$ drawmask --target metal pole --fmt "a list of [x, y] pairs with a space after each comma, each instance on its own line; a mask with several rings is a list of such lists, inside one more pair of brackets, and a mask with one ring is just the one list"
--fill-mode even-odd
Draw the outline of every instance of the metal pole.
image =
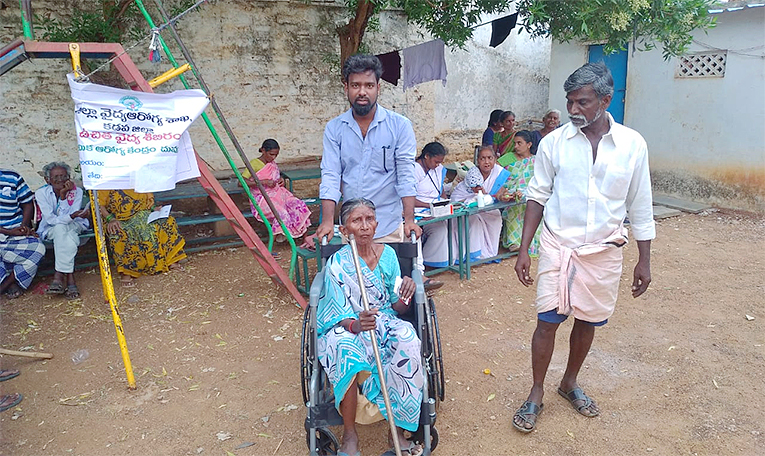
[[[397, 456], [401, 456], [401, 450], [394, 418], [389, 396], [385, 382], [384, 374], [375, 330], [371, 330], [370, 335], [380, 383], [386, 409], [388, 412], [388, 420], [394, 445], [395, 452]], [[354, 234], [350, 234], [349, 239], [349, 243], [351, 247], [354, 264], [356, 270], [363, 306], [365, 311], [369, 311], [370, 308], [361, 269], [357, 247]]]
[[[111, 311], [126, 374], [129, 389], [136, 389], [135, 379], [125, 337], [110, 271], [108, 255], [103, 229], [103, 225], [97, 191], [90, 189], [91, 210], [95, 224], [94, 228], [98, 255], [101, 280], [105, 299], [110, 305]], [[68, 47], [71, 55], [73, 72], [75, 77], [79, 76], [81, 71], [80, 62], [80, 49], [78, 43], [69, 43]]]
[[98, 253], [100, 272], [106, 300], [109, 302], [112, 313], [113, 320], [126, 373], [129, 389], [136, 389], [135, 379], [124, 333], [124, 330], [119, 312], [119, 308], [114, 291], [112, 278], [110, 271], [109, 262], [104, 234], [104, 229], [98, 199], [97, 191], [90, 190], [91, 206], [95, 223], [95, 235]]
[[283, 232], [291, 246], [293, 259], [296, 257], [296, 248], [294, 240], [281, 219], [277, 211], [262, 185], [231, 128], [218, 105], [216, 99], [209, 89], [195, 63], [190, 53], [181, 39], [174, 24], [168, 20], [170, 19], [160, 0], [154, 0], [157, 7], [164, 22], [168, 24], [168, 28], [171, 30], [172, 34], [187, 62], [191, 64], [192, 70], [196, 77], [202, 89], [208, 96], [212, 107], [218, 118], [255, 182], [263, 197], [276, 219], [281, 225]]
[[19, 0], [20, 6], [22, 23], [23, 33], [25, 38], [30, 40], [34, 40], [34, 29], [32, 23], [32, 13], [31, 0]]

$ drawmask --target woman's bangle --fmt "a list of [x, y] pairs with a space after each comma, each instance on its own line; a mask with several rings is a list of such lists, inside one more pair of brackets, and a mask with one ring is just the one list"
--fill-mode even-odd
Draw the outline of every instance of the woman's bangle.
[[348, 325], [347, 323], [346, 329], [353, 334], [358, 334], [358, 332], [354, 331], [353, 328], [354, 323], [358, 321], [357, 319], [352, 319]]
[[106, 222], [108, 223], [115, 219], [115, 218], [114, 214], [110, 214], [112, 213], [108, 214], [106, 218], [105, 219]]

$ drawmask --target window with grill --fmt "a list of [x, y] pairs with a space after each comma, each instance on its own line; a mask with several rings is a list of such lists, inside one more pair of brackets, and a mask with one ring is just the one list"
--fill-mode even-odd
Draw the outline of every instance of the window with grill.
[[727, 51], [720, 51], [696, 53], [686, 55], [679, 57], [675, 78], [722, 78], [725, 74], [727, 55]]

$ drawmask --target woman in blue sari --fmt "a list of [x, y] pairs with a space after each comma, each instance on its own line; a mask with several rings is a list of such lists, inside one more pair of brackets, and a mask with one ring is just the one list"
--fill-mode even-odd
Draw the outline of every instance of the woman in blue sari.
[[421, 343], [412, 325], [397, 316], [407, 311], [416, 286], [410, 277], [402, 277], [396, 253], [391, 247], [372, 242], [377, 225], [374, 203], [364, 198], [347, 200], [341, 207], [341, 233], [347, 236], [354, 235], [358, 248], [364, 284], [370, 307], [369, 311], [363, 310], [360, 287], [350, 247], [346, 245], [331, 257], [326, 266], [323, 291], [317, 307], [318, 357], [333, 387], [336, 406], [343, 418], [344, 426], [343, 443], [337, 455], [360, 455], [355, 423], [367, 424], [379, 420], [375, 415], [378, 410], [386, 420], [390, 414], [385, 407], [369, 331], [375, 330], [393, 415], [398, 431], [396, 436], [405, 455], [416, 455], [421, 448], [406, 440], [402, 430], [414, 432], [418, 429], [424, 381], [424, 374], [421, 362]]

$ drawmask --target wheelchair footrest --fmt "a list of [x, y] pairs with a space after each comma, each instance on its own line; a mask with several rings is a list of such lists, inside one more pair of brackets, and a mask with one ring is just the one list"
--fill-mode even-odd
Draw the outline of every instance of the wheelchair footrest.
[[343, 421], [333, 402], [308, 407], [308, 416], [306, 419], [306, 429], [313, 428], [325, 427], [342, 425]]

